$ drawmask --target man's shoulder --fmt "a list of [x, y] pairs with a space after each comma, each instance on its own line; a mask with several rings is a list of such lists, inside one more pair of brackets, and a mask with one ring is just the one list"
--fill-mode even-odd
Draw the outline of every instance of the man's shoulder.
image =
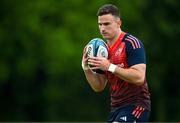
[[126, 42], [124, 43], [128, 46], [126, 47], [130, 47], [134, 49], [135, 49], [143, 47], [143, 45], [141, 41], [136, 37], [131, 34], [127, 33], [126, 33], [123, 39], [123, 42]]
[[130, 33], [126, 32], [125, 31], [124, 39], [129, 38], [129, 37], [136, 38], [138, 41], [139, 39], [137, 37]]

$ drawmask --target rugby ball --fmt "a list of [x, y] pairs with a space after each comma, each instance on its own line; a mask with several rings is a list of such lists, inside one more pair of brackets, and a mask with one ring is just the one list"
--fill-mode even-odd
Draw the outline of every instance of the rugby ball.
[[[91, 40], [90, 41], [87, 45], [86, 48], [86, 52], [89, 57], [101, 57], [108, 58], [108, 50], [107, 45], [102, 39], [98, 38], [95, 38]], [[93, 70], [93, 72], [102, 73], [104, 72], [101, 70]], [[90, 68], [93, 66], [89, 65]]]

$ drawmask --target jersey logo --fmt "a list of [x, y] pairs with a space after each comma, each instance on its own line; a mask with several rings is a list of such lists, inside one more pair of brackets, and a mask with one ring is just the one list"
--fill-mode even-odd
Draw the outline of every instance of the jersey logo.
[[122, 51], [122, 48], [120, 48], [116, 51], [115, 56], [116, 56], [120, 55]]
[[144, 111], [146, 109], [140, 106], [138, 106], [133, 110], [132, 115], [134, 115], [134, 117], [139, 118]]
[[120, 117], [121, 120], [126, 121], [127, 121], [127, 116], [123, 116], [125, 117]]

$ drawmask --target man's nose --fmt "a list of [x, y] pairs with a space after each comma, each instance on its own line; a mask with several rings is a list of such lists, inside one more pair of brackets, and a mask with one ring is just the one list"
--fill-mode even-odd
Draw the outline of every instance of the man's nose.
[[105, 30], [105, 26], [102, 25], [100, 28], [101, 32], [104, 32]]

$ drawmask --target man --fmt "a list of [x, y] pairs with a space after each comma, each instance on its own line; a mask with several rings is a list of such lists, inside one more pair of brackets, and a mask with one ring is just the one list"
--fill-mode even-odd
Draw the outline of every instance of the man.
[[[82, 66], [86, 77], [88, 82], [94, 91], [98, 92], [102, 91], [105, 87], [107, 82], [110, 86], [111, 100], [111, 112], [108, 119], [108, 122], [144, 122], [148, 121], [150, 110], [150, 95], [148, 90], [148, 86], [146, 80], [146, 66], [144, 46], [143, 46], [142, 42], [135, 37], [121, 30], [121, 20], [118, 8], [114, 5], [110, 4], [106, 4], [99, 8], [97, 15], [98, 17], [99, 30], [103, 38], [106, 39], [109, 50], [109, 57], [108, 59], [100, 57], [88, 57], [86, 53], [84, 52], [82, 60]], [[89, 69], [88, 64], [94, 66], [94, 67], [90, 69], [97, 69], [104, 70], [105, 74], [94, 73]]]

